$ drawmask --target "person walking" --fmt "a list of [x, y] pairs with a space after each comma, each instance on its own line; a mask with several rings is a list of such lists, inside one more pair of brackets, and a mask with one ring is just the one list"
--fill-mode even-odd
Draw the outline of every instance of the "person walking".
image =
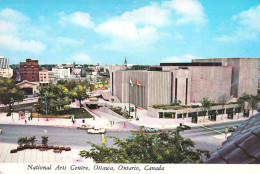
[[225, 133], [225, 138], [227, 138], [228, 129], [226, 124]]

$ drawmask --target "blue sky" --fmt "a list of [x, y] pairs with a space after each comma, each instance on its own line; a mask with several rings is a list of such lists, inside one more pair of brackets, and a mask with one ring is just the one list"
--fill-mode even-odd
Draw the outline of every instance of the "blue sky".
[[194, 58], [251, 57], [260, 57], [260, 0], [220, 0], [216, 1], [210, 0], [173, 0], [169, 1], [127, 0], [79, 0], [75, 1], [67, 0], [47, 0], [43, 1], [37, 0], [0, 0], [0, 55], [10, 58], [10, 63], [19, 63], [27, 58], [38, 59], [40, 64], [53, 64], [73, 62], [89, 64], [94, 64], [98, 62], [102, 64], [123, 64], [126, 55], [129, 64], [157, 65], [161, 62], [188, 62]]

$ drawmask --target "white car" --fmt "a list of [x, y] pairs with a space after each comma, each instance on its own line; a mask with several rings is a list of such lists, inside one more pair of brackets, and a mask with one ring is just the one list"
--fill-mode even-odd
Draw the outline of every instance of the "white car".
[[100, 134], [101, 132], [101, 134], [105, 133], [105, 129], [97, 128], [93, 128], [95, 129], [88, 129], [88, 134]]

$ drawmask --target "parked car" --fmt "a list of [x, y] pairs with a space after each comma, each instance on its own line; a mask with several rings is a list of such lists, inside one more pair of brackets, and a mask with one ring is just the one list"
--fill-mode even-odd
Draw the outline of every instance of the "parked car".
[[98, 128], [94, 128], [92, 129], [88, 129], [88, 134], [99, 134], [102, 133], [100, 134], [105, 133], [105, 129]]
[[150, 127], [152, 128], [149, 128], [145, 129], [146, 134], [147, 133], [151, 133], [158, 132], [158, 129], [154, 128]]
[[9, 112], [5, 115], [7, 116], [11, 116], [11, 112]]
[[77, 129], [87, 129], [85, 130], [89, 129], [93, 129], [94, 127], [90, 125], [80, 125], [82, 126], [78, 126]]
[[233, 126], [227, 129], [229, 130], [227, 131], [231, 132], [235, 132], [235, 130], [239, 127], [237, 126]]
[[176, 128], [182, 130], [187, 130], [191, 129], [191, 127], [186, 125], [181, 125]]

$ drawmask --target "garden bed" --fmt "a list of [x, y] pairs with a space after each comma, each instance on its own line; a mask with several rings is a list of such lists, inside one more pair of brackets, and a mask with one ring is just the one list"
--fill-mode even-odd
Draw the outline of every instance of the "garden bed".
[[[75, 115], [75, 119], [80, 118], [92, 118], [92, 115], [86, 110], [82, 108], [70, 108], [68, 109], [56, 112], [55, 114], [49, 115], [48, 114], [48, 118], [70, 118], [70, 115], [73, 114]], [[39, 113], [39, 118], [47, 118], [47, 116], [45, 114], [41, 113]], [[38, 118], [38, 113], [34, 113], [36, 112], [32, 113], [33, 118]]]

